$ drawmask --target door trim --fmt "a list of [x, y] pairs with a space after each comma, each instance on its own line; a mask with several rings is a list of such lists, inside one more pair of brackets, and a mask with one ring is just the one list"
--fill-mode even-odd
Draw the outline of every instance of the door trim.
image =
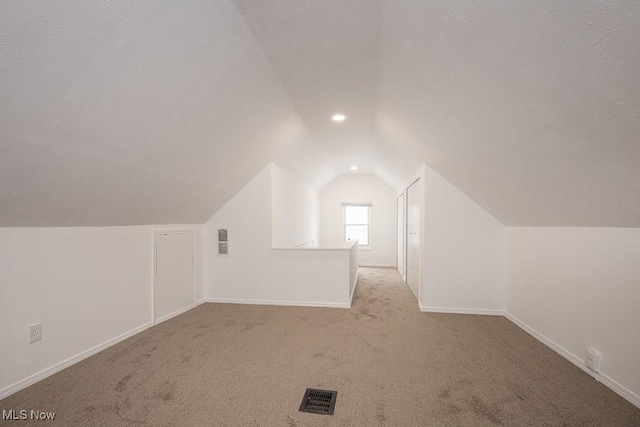
[[[423, 261], [422, 257], [424, 240], [423, 242], [424, 224], [423, 225], [424, 196], [424, 186], [422, 189], [422, 193], [419, 192], [419, 204], [420, 208], [419, 223], [420, 234], [419, 236], [420, 248], [418, 260], [418, 275], [417, 294], [414, 293], [419, 305], [421, 301], [422, 275], [422, 269]], [[409, 231], [408, 222], [409, 192], [410, 188], [420, 181], [421, 181], [422, 177], [418, 177], [406, 188], [405, 195], [405, 216], [406, 220], [405, 229], [405, 255], [406, 259], [405, 263], [406, 277], [405, 281], [410, 288], [408, 281], [408, 235]]]
[[[397, 225], [400, 218], [398, 218], [398, 202], [400, 202], [400, 198], [402, 198], [401, 202], [403, 215], [402, 222], [402, 236], [403, 262], [402, 271], [400, 271], [400, 266], [398, 265], [399, 255], [397, 252], [396, 257], [396, 268], [399, 270], [404, 282], [406, 283], [406, 255], [407, 251], [406, 230], [406, 222], [407, 214], [406, 203], [407, 205], [406, 190], [396, 197], [396, 238], [398, 238]], [[396, 241], [396, 250], [400, 245]]]

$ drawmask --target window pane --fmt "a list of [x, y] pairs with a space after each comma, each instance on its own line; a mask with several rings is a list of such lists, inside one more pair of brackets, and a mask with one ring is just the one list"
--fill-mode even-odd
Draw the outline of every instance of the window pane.
[[365, 226], [358, 226], [347, 225], [345, 228], [345, 237], [346, 241], [354, 240], [359, 239], [359, 245], [364, 246], [368, 246], [369, 242], [368, 241], [368, 226], [364, 225]]
[[368, 224], [368, 212], [369, 206], [345, 206], [345, 224]]

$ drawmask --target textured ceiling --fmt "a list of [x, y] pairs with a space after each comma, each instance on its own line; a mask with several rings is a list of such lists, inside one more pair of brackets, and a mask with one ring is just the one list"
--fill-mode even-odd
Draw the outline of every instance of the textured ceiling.
[[380, 132], [403, 149], [423, 160], [505, 224], [537, 226], [640, 226], [640, 17], [640, 2], [599, 0], [533, 1], [416, 1], [386, 2], [381, 13], [383, 17], [377, 121]]
[[332, 172], [327, 156], [305, 126], [232, 3], [222, 1], [180, 2], [77, 2], [2, 1], [0, 9], [0, 226], [124, 225], [158, 223], [203, 223], [269, 162], [278, 158], [284, 166], [293, 163], [309, 181], [322, 180]]
[[[318, 187], [357, 164], [362, 172], [374, 172], [398, 189], [421, 163], [427, 163], [506, 225], [555, 226], [640, 226], [640, 16], [640, 4], [630, 1], [474, 1], [234, 0], [175, 2], [57, 2], [3, 1], [0, 10], [0, 226], [55, 225], [114, 225], [156, 223], [204, 222], [268, 162], [273, 161]], [[346, 122], [334, 123], [329, 117], [339, 111], [348, 116]]]

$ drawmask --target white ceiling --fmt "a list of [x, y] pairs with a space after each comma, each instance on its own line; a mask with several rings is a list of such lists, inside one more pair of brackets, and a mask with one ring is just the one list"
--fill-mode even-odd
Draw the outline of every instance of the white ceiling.
[[640, 2], [600, 0], [530, 1], [404, 1], [384, 3], [383, 14], [377, 120], [381, 133], [408, 152], [423, 160], [505, 224], [529, 226], [640, 226], [640, 15]]
[[309, 181], [326, 179], [331, 170], [327, 158], [299, 116], [232, 3], [221, 1], [183, 2], [38, 2], [13, 1], [0, 4], [0, 226], [124, 225], [158, 223], [203, 223], [269, 162], [289, 153], [281, 162], [287, 165], [291, 157], [299, 157], [295, 167], [304, 170]]
[[[428, 164], [507, 225], [556, 226], [640, 226], [640, 12], [638, 2], [606, 1], [525, 2], [453, 0], [445, 1], [311, 0], [153, 2], [4, 1], [0, 8], [0, 226], [97, 225], [204, 222], [271, 160], [320, 189], [337, 173], [348, 173], [351, 165], [376, 174], [398, 190], [422, 162]], [[329, 117], [340, 111], [348, 118], [336, 124]]]

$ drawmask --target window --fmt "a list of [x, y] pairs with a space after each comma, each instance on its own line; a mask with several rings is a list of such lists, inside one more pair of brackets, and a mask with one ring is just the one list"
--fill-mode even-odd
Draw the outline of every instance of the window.
[[358, 245], [361, 246], [369, 246], [370, 242], [370, 236], [369, 229], [371, 204], [343, 204], [344, 216], [344, 229], [345, 241], [359, 240]]

